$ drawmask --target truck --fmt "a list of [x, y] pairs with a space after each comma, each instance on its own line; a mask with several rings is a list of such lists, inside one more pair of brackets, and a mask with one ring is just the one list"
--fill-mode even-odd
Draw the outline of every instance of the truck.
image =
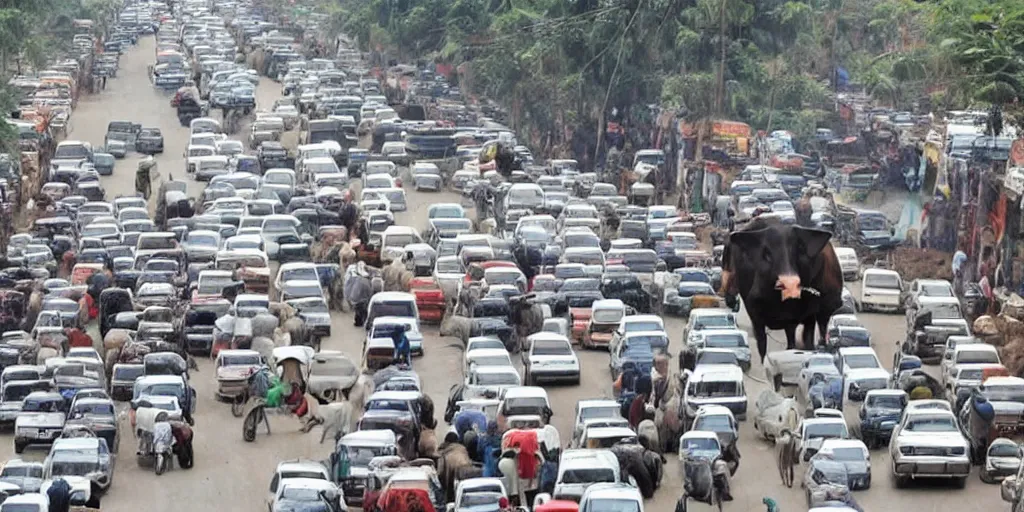
[[442, 173], [449, 176], [461, 166], [459, 160], [456, 156], [456, 150], [455, 129], [429, 126], [420, 126], [418, 127], [409, 127], [402, 139], [406, 146], [406, 150], [410, 158], [417, 163], [434, 163]]

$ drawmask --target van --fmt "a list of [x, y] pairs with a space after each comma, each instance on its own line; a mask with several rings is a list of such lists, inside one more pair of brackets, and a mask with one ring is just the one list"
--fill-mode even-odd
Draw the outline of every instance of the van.
[[871, 268], [864, 271], [862, 280], [860, 306], [861, 311], [869, 311], [873, 310], [892, 313], [899, 312], [902, 306], [900, 298], [904, 286], [900, 273], [890, 270]]
[[857, 279], [860, 268], [860, 264], [855, 250], [848, 247], [834, 247], [834, 252], [839, 262], [843, 277], [845, 281], [853, 281]]
[[720, 405], [728, 408], [738, 420], [742, 421], [746, 420], [747, 400], [743, 378], [743, 370], [738, 366], [720, 366], [716, 365], [712, 368], [702, 368], [699, 364], [686, 384], [683, 400], [688, 418], [691, 422], [697, 410], [703, 405]]

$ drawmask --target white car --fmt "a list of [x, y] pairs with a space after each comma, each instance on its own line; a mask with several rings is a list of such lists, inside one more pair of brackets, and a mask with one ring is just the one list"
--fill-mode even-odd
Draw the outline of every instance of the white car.
[[958, 428], [956, 418], [951, 412], [934, 409], [916, 411], [904, 414], [900, 423], [893, 432], [889, 447], [895, 484], [898, 488], [905, 487], [911, 479], [922, 478], [945, 478], [954, 480], [957, 487], [963, 487], [971, 470], [971, 464], [969, 456], [969, 443]]
[[851, 370], [869, 368], [882, 368], [882, 365], [878, 357], [873, 348], [869, 347], [844, 347], [839, 349], [836, 359], [836, 366], [845, 377]]
[[524, 378], [525, 385], [529, 385], [542, 380], [567, 380], [577, 385], [580, 380], [580, 363], [569, 341], [565, 336], [558, 334], [541, 332], [530, 336], [530, 347], [528, 351], [523, 352]]
[[708, 329], [739, 329], [735, 314], [731, 309], [717, 308], [709, 308], [707, 309], [699, 309], [691, 311], [687, 324], [684, 328], [683, 337], [684, 341], [688, 344], [696, 343], [698, 339], [697, 332]]
[[800, 461], [806, 462], [819, 451], [825, 440], [830, 439], [849, 439], [849, 432], [845, 419], [834, 417], [817, 417], [802, 420], [800, 427]]
[[310, 460], [292, 460], [278, 463], [268, 489], [270, 493], [267, 499], [267, 504], [271, 505], [281, 484], [289, 479], [298, 478], [321, 479], [319, 480], [330, 481], [330, 475], [327, 469], [321, 462]]
[[899, 273], [889, 270], [872, 268], [864, 270], [861, 286], [860, 308], [864, 311], [898, 312], [901, 308], [901, 295], [903, 288], [903, 282]]
[[952, 382], [960, 367], [978, 365], [1000, 365], [1001, 361], [998, 350], [995, 346], [984, 343], [959, 344], [951, 350], [946, 350], [940, 364], [941, 380], [945, 387]]
[[600, 426], [628, 426], [628, 421], [622, 422], [621, 407], [615, 400], [599, 399], [579, 400], [575, 409], [572, 442], [577, 444], [582, 433], [588, 426], [600, 424]]
[[347, 511], [347, 507], [341, 498], [342, 492], [332, 481], [315, 478], [289, 478], [281, 481], [276, 492], [269, 512], [282, 512], [302, 509], [320, 504], [324, 498], [328, 499], [334, 506], [333, 510]]

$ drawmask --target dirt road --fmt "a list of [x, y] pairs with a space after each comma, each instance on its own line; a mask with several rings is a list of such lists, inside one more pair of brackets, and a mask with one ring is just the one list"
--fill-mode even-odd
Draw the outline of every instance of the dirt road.
[[[215, 384], [211, 362], [203, 360], [193, 378], [199, 399], [196, 417], [196, 466], [188, 471], [177, 469], [157, 478], [152, 470], [139, 468], [133, 455], [136, 444], [125, 419], [114, 484], [103, 502], [104, 511], [115, 512], [203, 510], [264, 511], [271, 471], [279, 461], [298, 458], [327, 459], [331, 444], [318, 445], [319, 428], [306, 436], [298, 432], [298, 421], [290, 417], [272, 418], [273, 435], [260, 434], [255, 443], [244, 443], [241, 437], [241, 420], [232, 417], [227, 405], [213, 400]], [[157, 157], [159, 172], [184, 178], [182, 155], [187, 143], [187, 129], [180, 126], [169, 104], [169, 96], [154, 90], [145, 73], [154, 56], [154, 39], [147, 37], [123, 56], [119, 77], [108, 82], [107, 90], [96, 96], [83, 97], [74, 115], [74, 130], [71, 137], [102, 145], [106, 124], [112, 120], [128, 120], [163, 129], [166, 152]], [[896, 492], [890, 480], [889, 457], [880, 449], [872, 453], [873, 488], [855, 495], [866, 510], [992, 510], [1004, 508], [997, 486], [986, 486], [973, 476], [966, 490], [955, 490], [940, 484], [915, 485], [913, 489]], [[782, 487], [775, 469], [771, 447], [755, 438], [750, 421], [741, 424], [741, 465], [732, 483], [736, 501], [727, 505], [726, 510], [763, 510], [762, 497], [773, 497], [785, 511], [805, 510], [805, 498], [799, 486], [789, 489]], [[584, 372], [579, 386], [548, 388], [555, 413], [552, 420], [561, 433], [564, 444], [569, 438], [573, 410], [578, 400], [612, 395], [606, 352], [579, 352]], [[449, 387], [461, 379], [457, 369], [462, 354], [454, 340], [440, 338], [434, 327], [426, 327], [425, 355], [413, 363], [439, 409], [443, 408]], [[890, 365], [896, 340], [904, 336], [902, 316], [866, 315], [862, 316], [872, 331], [880, 359]], [[341, 349], [358, 360], [364, 331], [352, 325], [351, 315], [336, 313], [333, 317], [333, 337], [324, 341], [324, 349]], [[399, 223], [425, 228], [425, 209], [432, 203], [459, 200], [453, 193], [419, 193], [409, 190], [409, 211], [397, 215]], [[646, 507], [651, 512], [671, 511], [682, 487], [675, 455], [670, 454], [666, 477], [655, 498]], [[114, 175], [102, 178], [109, 198], [132, 193], [137, 154], [118, 162]], [[280, 95], [280, 86], [264, 78], [257, 90], [259, 105], [268, 106]], [[666, 318], [673, 354], [678, 353], [684, 321], [677, 318]], [[764, 385], [748, 377], [746, 390], [751, 406]], [[0, 460], [14, 456], [11, 441], [0, 448]], [[25, 458], [42, 459], [46, 451], [30, 448]], [[202, 184], [190, 182], [190, 192], [196, 196]], [[750, 374], [760, 378], [764, 373], [756, 363]], [[785, 348], [778, 342], [772, 342], [772, 349]], [[705, 510], [703, 505], [694, 505], [694, 510]], [[783, 339], [780, 333], [773, 333], [776, 340]]]

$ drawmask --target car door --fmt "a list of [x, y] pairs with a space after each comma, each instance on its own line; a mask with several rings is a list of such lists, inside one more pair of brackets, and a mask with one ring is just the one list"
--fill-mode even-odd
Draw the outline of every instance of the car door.
[[944, 353], [942, 361], [940, 365], [940, 375], [942, 383], [945, 387], [951, 380], [953, 376], [954, 366], [954, 361], [955, 349], [951, 348], [947, 348]]

